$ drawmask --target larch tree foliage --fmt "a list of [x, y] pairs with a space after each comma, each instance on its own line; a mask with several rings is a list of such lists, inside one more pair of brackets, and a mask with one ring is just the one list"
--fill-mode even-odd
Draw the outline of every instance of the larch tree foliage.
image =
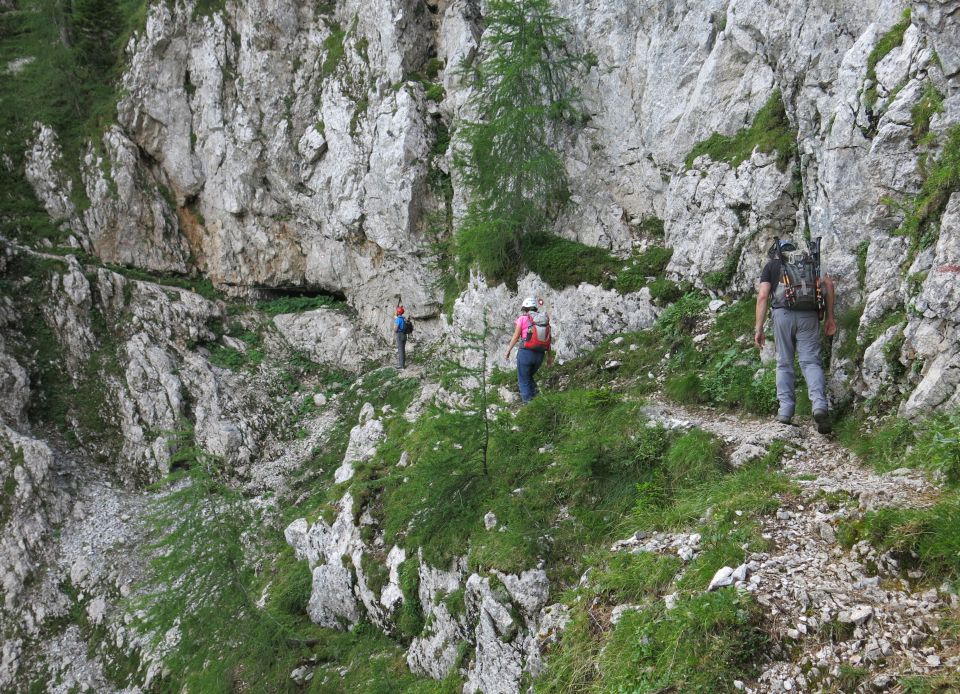
[[468, 103], [468, 111], [476, 118], [461, 125], [459, 136], [463, 144], [454, 162], [469, 192], [468, 210], [457, 234], [458, 254], [467, 265], [475, 265], [490, 279], [514, 279], [522, 266], [522, 239], [546, 232], [569, 199], [567, 172], [556, 148], [563, 126], [580, 122], [579, 93], [573, 81], [585, 58], [566, 51], [567, 22], [553, 13], [550, 0], [490, 0], [482, 46], [482, 59], [465, 73], [473, 79], [474, 91]]
[[122, 26], [122, 19], [116, 0], [74, 0], [72, 5], [70, 33], [73, 47], [79, 65], [99, 76], [106, 76], [115, 65], [117, 58], [117, 49], [115, 42]]

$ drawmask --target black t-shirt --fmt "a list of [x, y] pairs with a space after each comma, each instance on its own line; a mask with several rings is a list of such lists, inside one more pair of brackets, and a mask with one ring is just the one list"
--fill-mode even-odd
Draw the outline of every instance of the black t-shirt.
[[760, 282], [769, 282], [771, 286], [771, 307], [776, 308], [784, 308], [783, 303], [777, 299], [776, 290], [780, 282], [781, 274], [781, 264], [779, 259], [774, 259], [769, 261], [764, 267], [760, 276]]
[[781, 272], [781, 265], [779, 259], [775, 259], [769, 261], [764, 267], [761, 273], [760, 282], [770, 282], [773, 289], [775, 289], [780, 280]]

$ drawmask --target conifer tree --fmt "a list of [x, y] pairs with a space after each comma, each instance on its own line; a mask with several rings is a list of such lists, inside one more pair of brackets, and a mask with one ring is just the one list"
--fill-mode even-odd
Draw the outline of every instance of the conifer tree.
[[566, 21], [553, 13], [550, 0], [490, 0], [483, 40], [484, 57], [471, 73], [475, 90], [468, 105], [477, 118], [462, 125], [460, 136], [466, 146], [454, 159], [470, 194], [468, 211], [458, 233], [459, 255], [469, 263], [475, 262], [490, 279], [510, 278], [518, 272], [522, 236], [546, 231], [568, 199], [568, 182], [564, 164], [554, 147], [562, 124], [579, 120], [578, 91], [571, 81], [584, 58], [565, 52]]
[[121, 24], [120, 14], [116, 0], [73, 0], [71, 17], [71, 30], [72, 44], [79, 64], [99, 75], [103, 76], [111, 70], [116, 63], [117, 53], [114, 43], [117, 37]]

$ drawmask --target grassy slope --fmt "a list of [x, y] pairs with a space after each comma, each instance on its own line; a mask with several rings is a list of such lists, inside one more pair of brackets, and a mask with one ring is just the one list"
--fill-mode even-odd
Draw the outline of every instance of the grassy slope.
[[[720, 443], [701, 431], [679, 434], [648, 425], [641, 410], [643, 399], [666, 378], [667, 392], [688, 401], [689, 391], [669, 388], [674, 379], [696, 374], [696, 400], [742, 410], [772, 397], [772, 385], [745, 340], [751, 324], [751, 301], [731, 304], [712, 320], [701, 296], [688, 294], [663, 314], [653, 330], [608, 339], [589, 354], [543, 374], [547, 393], [513, 417], [505, 411], [491, 421], [486, 475], [480, 454], [482, 420], [475, 413], [433, 409], [413, 424], [399, 416], [417, 391], [416, 380], [399, 378], [393, 369], [374, 370], [352, 384], [343, 376], [309, 368], [294, 370], [289, 387], [337, 395], [340, 416], [328, 446], [318, 450], [282, 504], [286, 513], [258, 529], [267, 563], [248, 589], [254, 595], [270, 584], [266, 611], [285, 625], [283, 630], [251, 628], [239, 636], [235, 672], [250, 691], [283, 691], [291, 669], [318, 657], [313, 689], [323, 691], [453, 691], [458, 682], [432, 683], [408, 674], [402, 660], [403, 645], [423, 628], [423, 618], [413, 601], [394, 641], [365, 626], [348, 634], [316, 628], [304, 616], [310, 588], [308, 570], [283, 545], [279, 532], [293, 517], [325, 515], [349, 485], [360, 506], [367, 505], [380, 520], [388, 542], [424, 546], [428, 562], [441, 566], [466, 550], [471, 570], [519, 571], [546, 560], [556, 599], [569, 604], [574, 623], [548, 657], [548, 672], [536, 686], [544, 691], [654, 691], [670, 684], [693, 691], [722, 691], [734, 677], [747, 677], [767, 641], [754, 607], [746, 599], [725, 595], [705, 597], [700, 594], [717, 567], [740, 563], [747, 552], [763, 548], [752, 519], [777, 509], [775, 494], [790, 489], [775, 467], [776, 451], [768, 459], [732, 473], [726, 467]], [[931, 512], [878, 512], [846, 530], [849, 536], [917, 553], [921, 567], [936, 579], [957, 577], [955, 496]], [[913, 432], [902, 422], [873, 436], [868, 450], [886, 465], [898, 465], [905, 446], [914, 445], [908, 464], [935, 465], [954, 483], [958, 474], [956, 417], [944, 416]], [[610, 554], [609, 543], [638, 529], [696, 530], [704, 536], [704, 550], [679, 579], [672, 559]], [[331, 487], [332, 471], [338, 466], [361, 405], [369, 399], [386, 422], [388, 439], [348, 486]], [[642, 608], [613, 627], [608, 620], [611, 605], [638, 602]], [[713, 668], [697, 668], [695, 654], [721, 645], [729, 658], [712, 658]], [[677, 591], [680, 610], [666, 615], [653, 596]], [[492, 509], [505, 532], [486, 532], [482, 515]], [[411, 455], [411, 466], [400, 471], [393, 466], [404, 449]], [[288, 639], [309, 639], [313, 646], [282, 647]], [[591, 568], [591, 582], [578, 587], [579, 577]], [[23, 271], [42, 278], [43, 268], [31, 267]], [[513, 381], [508, 372], [494, 378], [497, 383]], [[235, 306], [234, 313], [257, 308]], [[438, 373], [451, 385], [454, 377]], [[346, 665], [345, 678], [335, 672]]]
[[13, 162], [14, 168], [0, 167], [0, 219], [6, 220], [10, 234], [28, 243], [43, 239], [60, 240], [62, 234], [50, 221], [23, 176], [24, 151], [38, 121], [53, 127], [57, 132], [64, 155], [65, 174], [74, 181], [72, 195], [75, 205], [82, 211], [88, 204], [79, 181], [80, 158], [89, 140], [97, 148], [100, 134], [114, 119], [122, 49], [133, 30], [145, 24], [147, 3], [142, 0], [122, 0], [117, 3], [109, 29], [94, 46], [70, 47], [60, 39], [70, 34], [76, 19], [64, 14], [60, 4], [51, 0], [22, 0], [15, 9], [0, 13], [0, 65], [17, 59], [32, 58], [19, 72], [0, 70], [0, 148]]

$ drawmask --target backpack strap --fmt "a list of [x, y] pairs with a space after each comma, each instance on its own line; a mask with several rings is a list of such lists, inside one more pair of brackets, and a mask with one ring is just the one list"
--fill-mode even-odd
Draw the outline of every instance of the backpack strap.
[[779, 237], [774, 237], [774, 242], [777, 258], [781, 265], [781, 282], [785, 276], [785, 263]]

